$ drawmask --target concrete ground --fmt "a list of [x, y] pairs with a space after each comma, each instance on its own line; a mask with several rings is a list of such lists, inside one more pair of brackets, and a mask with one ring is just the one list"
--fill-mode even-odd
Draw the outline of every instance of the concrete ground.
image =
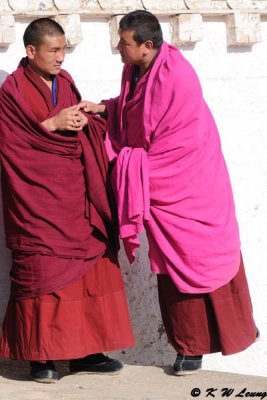
[[209, 371], [205, 370], [193, 375], [184, 377], [176, 377], [172, 375], [172, 367], [143, 366], [127, 365], [119, 375], [114, 376], [92, 375], [68, 375], [66, 363], [56, 363], [62, 378], [55, 384], [39, 384], [28, 380], [28, 367], [26, 363], [11, 361], [0, 361], [0, 400], [101, 400], [182, 400], [199, 399], [241, 398], [248, 399], [252, 398], [261, 399], [267, 398], [267, 378], [261, 377]]

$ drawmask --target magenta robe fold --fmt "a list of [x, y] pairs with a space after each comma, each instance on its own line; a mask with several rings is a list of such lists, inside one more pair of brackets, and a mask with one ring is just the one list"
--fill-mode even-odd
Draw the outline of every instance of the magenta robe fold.
[[131, 263], [134, 259], [134, 253], [139, 244], [137, 236], [145, 227], [149, 244], [149, 254], [152, 271], [158, 274], [169, 274], [179, 291], [189, 293], [204, 293], [213, 291], [229, 282], [237, 273], [240, 263], [240, 241], [231, 186], [227, 169], [222, 153], [218, 131], [210, 111], [204, 99], [199, 81], [193, 68], [176, 48], [163, 43], [152, 67], [139, 81], [130, 100], [128, 100], [134, 67], [130, 65], [124, 65], [120, 97], [105, 101], [108, 112], [108, 134], [106, 145], [111, 160], [117, 159], [113, 171], [113, 181], [119, 213], [120, 235], [124, 242], [125, 250]]

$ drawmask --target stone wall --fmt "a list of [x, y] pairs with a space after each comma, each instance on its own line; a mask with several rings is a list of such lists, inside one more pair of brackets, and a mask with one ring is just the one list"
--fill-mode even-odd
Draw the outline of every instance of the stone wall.
[[116, 36], [119, 16], [135, 9], [145, 9], [162, 16], [168, 16], [172, 30], [171, 40], [173, 44], [180, 45], [196, 43], [203, 38], [203, 16], [212, 15], [224, 16], [227, 28], [228, 46], [235, 46], [239, 45], [247, 46], [261, 41], [261, 17], [267, 14], [267, 1], [263, 0], [256, 1], [248, 0], [174, 0], [166, 2], [162, 0], [107, 1], [101, 0], [94, 1], [78, 0], [56, 0], [52, 1], [28, 0], [0, 0], [0, 45], [7, 46], [15, 41], [15, 18], [19, 16], [32, 17], [47, 15], [55, 16], [58, 21], [62, 23], [66, 32], [70, 46], [75, 46], [81, 41], [80, 16], [105, 16], [113, 20], [111, 26], [111, 36]]
[[[267, 254], [266, 238], [267, 234], [267, 160], [266, 156], [267, 142], [266, 128], [267, 124], [267, 1], [205, 1], [103, 1], [66, 1], [0, 0], [0, 83], [15, 69], [24, 52], [22, 36], [27, 24], [35, 17], [46, 15], [56, 18], [64, 27], [67, 33], [69, 45], [64, 66], [73, 76], [84, 99], [95, 101], [115, 96], [119, 93], [122, 66], [119, 55], [115, 48], [118, 40], [117, 31], [118, 21], [121, 15], [136, 8], [144, 8], [156, 13], [160, 19], [165, 40], [178, 46], [197, 71], [202, 85], [205, 97], [213, 113], [219, 128], [223, 149], [231, 177], [235, 198], [245, 264], [250, 286], [256, 320], [262, 334], [262, 340], [243, 353], [233, 356], [223, 357], [218, 354], [205, 357], [204, 368], [266, 376], [267, 330], [267, 314], [265, 308], [267, 301], [267, 275], [265, 265]], [[161, 322], [157, 300], [156, 278], [150, 274], [146, 239], [142, 235], [142, 245], [134, 265], [130, 267], [122, 250], [120, 259], [125, 281], [136, 339], [136, 346], [118, 355], [128, 363], [149, 364], [171, 364], [175, 356], [173, 349], [168, 345]], [[9, 289], [10, 256], [4, 245], [3, 223], [0, 228], [0, 321], [3, 316]]]

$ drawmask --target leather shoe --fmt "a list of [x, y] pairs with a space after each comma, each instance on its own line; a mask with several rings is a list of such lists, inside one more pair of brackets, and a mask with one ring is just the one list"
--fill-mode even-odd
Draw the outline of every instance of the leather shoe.
[[56, 383], [57, 380], [59, 380], [59, 375], [55, 368], [55, 367], [52, 361], [47, 361], [46, 363], [32, 362], [30, 362], [31, 369], [30, 371], [30, 375], [33, 380], [39, 383], [48, 383], [48, 384], [52, 383]]
[[71, 374], [89, 374], [91, 373], [113, 375], [117, 374], [121, 371], [123, 367], [123, 363], [121, 361], [110, 358], [101, 353], [89, 355], [83, 358], [79, 359], [70, 360], [69, 366]]
[[175, 362], [173, 366], [174, 372], [174, 374], [178, 376], [187, 375], [195, 373], [201, 369], [202, 365], [202, 355], [196, 356], [183, 356], [178, 354]]

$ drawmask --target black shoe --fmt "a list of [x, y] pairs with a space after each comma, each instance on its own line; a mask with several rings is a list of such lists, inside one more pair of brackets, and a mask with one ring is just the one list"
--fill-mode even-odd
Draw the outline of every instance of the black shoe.
[[198, 356], [183, 356], [178, 354], [175, 362], [173, 366], [174, 372], [175, 375], [179, 376], [183, 375], [187, 375], [195, 373], [201, 369], [202, 365], [202, 355]]
[[51, 383], [55, 383], [58, 379], [59, 381], [59, 375], [57, 371], [56, 372], [55, 367], [52, 361], [47, 361], [46, 363], [32, 362], [30, 362], [31, 367], [30, 374], [31, 378], [35, 381], [41, 383], [46, 383], [50, 384]]
[[123, 363], [118, 360], [112, 359], [108, 357], [101, 353], [89, 355], [83, 358], [79, 359], [70, 360], [69, 366], [71, 374], [86, 374], [91, 373], [104, 374], [108, 374], [112, 375], [117, 374], [121, 371], [123, 367]]

